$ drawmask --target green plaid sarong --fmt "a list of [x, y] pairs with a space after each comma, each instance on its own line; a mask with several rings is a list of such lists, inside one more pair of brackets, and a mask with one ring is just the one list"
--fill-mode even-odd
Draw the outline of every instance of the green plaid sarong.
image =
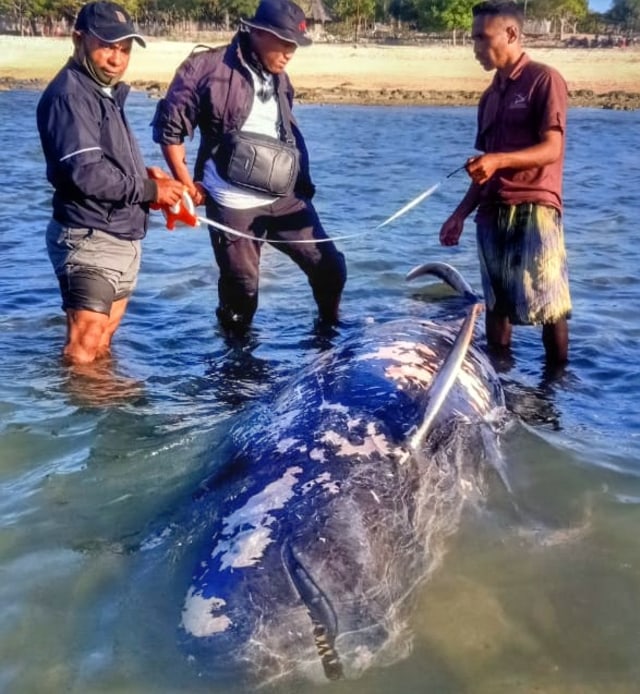
[[498, 205], [480, 210], [476, 218], [477, 244], [485, 302], [488, 310], [509, 318], [512, 324], [530, 325], [553, 323], [562, 318], [570, 318], [571, 310], [567, 262], [561, 215], [554, 207], [530, 203], [514, 205]]

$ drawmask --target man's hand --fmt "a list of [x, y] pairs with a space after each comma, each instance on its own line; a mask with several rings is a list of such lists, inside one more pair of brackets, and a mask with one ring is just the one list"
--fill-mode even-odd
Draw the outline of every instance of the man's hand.
[[147, 167], [147, 175], [155, 182], [157, 191], [154, 203], [160, 206], [166, 206], [170, 207], [181, 201], [186, 188], [182, 183], [172, 178], [164, 171], [160, 168], [155, 166]]
[[157, 188], [156, 198], [154, 202], [161, 206], [165, 206], [170, 207], [181, 201], [184, 193], [186, 189], [184, 185], [180, 182], [170, 178], [163, 178], [155, 180]]
[[440, 232], [440, 243], [444, 246], [450, 246], [457, 245], [463, 230], [464, 222], [464, 218], [462, 218], [457, 215], [452, 215], [442, 225]]
[[479, 156], [471, 157], [467, 162], [465, 168], [473, 182], [478, 185], [482, 185], [488, 181], [500, 167], [500, 155], [491, 153]]
[[206, 191], [203, 186], [200, 182], [195, 182], [192, 187], [188, 187], [188, 192], [193, 201], [195, 206], [199, 206], [204, 204], [206, 200]]

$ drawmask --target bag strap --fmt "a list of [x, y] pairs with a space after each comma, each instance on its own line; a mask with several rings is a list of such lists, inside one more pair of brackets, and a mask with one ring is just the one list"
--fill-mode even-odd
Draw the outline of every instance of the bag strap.
[[279, 108], [279, 123], [280, 137], [288, 144], [294, 146], [297, 144], [291, 128], [289, 119], [285, 117], [285, 107], [288, 111], [290, 110], [284, 94], [284, 90], [281, 89], [280, 78], [277, 74], [273, 76]]

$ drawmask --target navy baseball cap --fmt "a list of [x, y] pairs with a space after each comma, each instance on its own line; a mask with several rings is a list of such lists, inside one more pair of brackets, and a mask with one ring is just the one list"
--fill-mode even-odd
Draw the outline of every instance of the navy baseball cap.
[[253, 18], [240, 20], [244, 25], [269, 32], [281, 39], [295, 44], [299, 46], [308, 46], [313, 42], [307, 33], [306, 20], [304, 12], [300, 7], [290, 0], [261, 0]]
[[89, 2], [81, 8], [77, 16], [74, 27], [75, 30], [89, 33], [105, 43], [114, 43], [131, 38], [136, 40], [143, 47], [147, 47], [144, 39], [135, 29], [131, 17], [123, 7], [115, 3], [106, 1]]

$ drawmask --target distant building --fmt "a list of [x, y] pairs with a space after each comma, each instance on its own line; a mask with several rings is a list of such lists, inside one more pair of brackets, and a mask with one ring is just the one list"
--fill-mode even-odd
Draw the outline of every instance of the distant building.
[[297, 0], [297, 4], [302, 8], [305, 14], [309, 32], [312, 36], [319, 37], [324, 33], [325, 28], [325, 24], [335, 21], [333, 17], [322, 0]]
[[525, 36], [536, 37], [543, 37], [551, 35], [552, 24], [551, 20], [543, 19], [525, 19], [523, 27], [523, 32]]

